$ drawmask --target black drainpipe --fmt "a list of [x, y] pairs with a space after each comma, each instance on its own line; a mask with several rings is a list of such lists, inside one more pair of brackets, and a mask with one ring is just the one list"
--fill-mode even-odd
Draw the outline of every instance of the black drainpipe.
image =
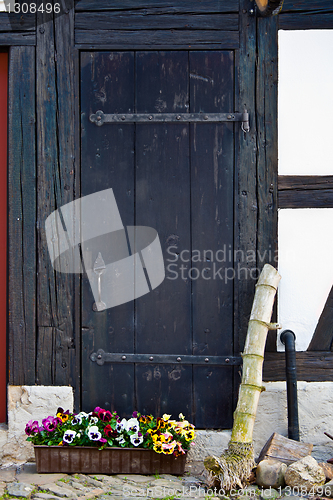
[[288, 438], [299, 441], [299, 426], [298, 411], [297, 388], [296, 354], [295, 347], [295, 334], [290, 330], [286, 330], [281, 333], [280, 338], [285, 347], [286, 371], [287, 396], [288, 418]]

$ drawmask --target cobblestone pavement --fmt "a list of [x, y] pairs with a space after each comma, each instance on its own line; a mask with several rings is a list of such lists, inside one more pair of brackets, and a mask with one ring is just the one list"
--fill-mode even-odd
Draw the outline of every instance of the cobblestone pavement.
[[[207, 490], [204, 468], [202, 462], [197, 464], [188, 464], [184, 476], [175, 476], [166, 474], [156, 475], [104, 475], [94, 474], [90, 475], [78, 474], [71, 475], [62, 473], [52, 474], [37, 474], [35, 463], [27, 463], [20, 466], [13, 466], [0, 468], [0, 498], [22, 498], [41, 500], [87, 500], [95, 498], [106, 500], [114, 499], [119, 500], [142, 500], [182, 498], [191, 499], [205, 498]], [[214, 494], [209, 496], [214, 498]]]
[[[236, 491], [227, 497], [220, 491], [208, 488], [206, 481], [206, 474], [202, 462], [193, 462], [186, 465], [186, 473], [182, 476], [175, 476], [166, 474], [156, 475], [102, 475], [66, 474], [62, 473], [52, 474], [37, 474], [35, 463], [27, 463], [20, 466], [12, 466], [0, 468], [0, 499], [18, 498], [32, 500], [88, 500], [92, 499], [109, 500], [146, 500], [161, 499], [170, 500], [174, 499], [187, 500], [208, 500], [213, 499], [232, 500], [277, 500], [281, 497], [285, 500], [303, 500], [309, 496], [302, 498], [293, 492], [282, 490], [278, 491], [271, 488], [264, 491], [253, 484], [244, 490]], [[320, 500], [317, 496], [309, 500]]]

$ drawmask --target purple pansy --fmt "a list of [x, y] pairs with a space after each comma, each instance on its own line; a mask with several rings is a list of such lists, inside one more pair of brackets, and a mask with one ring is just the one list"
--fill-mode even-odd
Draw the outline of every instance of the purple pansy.
[[42, 423], [46, 431], [47, 430], [49, 432], [53, 432], [61, 422], [62, 422], [60, 418], [50, 416], [42, 420]]
[[31, 434], [35, 434], [39, 432], [39, 430], [38, 421], [36, 421], [30, 420], [26, 425], [25, 432], [29, 437]]

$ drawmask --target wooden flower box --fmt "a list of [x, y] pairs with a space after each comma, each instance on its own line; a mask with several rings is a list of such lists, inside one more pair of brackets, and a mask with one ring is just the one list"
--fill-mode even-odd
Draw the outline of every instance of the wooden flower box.
[[159, 454], [150, 449], [136, 448], [108, 448], [101, 450], [91, 447], [69, 446], [42, 446], [34, 445], [37, 473], [55, 473], [59, 472], [70, 473], [123, 474], [151, 474], [162, 473], [179, 475], [184, 473], [186, 458], [186, 454], [176, 457], [172, 455]]

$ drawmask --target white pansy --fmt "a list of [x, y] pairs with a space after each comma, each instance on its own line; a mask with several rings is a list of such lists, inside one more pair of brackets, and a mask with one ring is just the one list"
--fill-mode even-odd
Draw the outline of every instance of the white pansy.
[[63, 437], [63, 441], [68, 444], [72, 443], [75, 438], [75, 437], [77, 433], [75, 431], [71, 430], [66, 430]]
[[97, 441], [99, 441], [100, 440], [102, 436], [97, 426], [92, 426], [87, 429], [87, 433], [90, 440]]
[[142, 434], [140, 437], [138, 434], [134, 434], [130, 436], [130, 440], [133, 445], [136, 446], [140, 445], [143, 441], [143, 437]]

